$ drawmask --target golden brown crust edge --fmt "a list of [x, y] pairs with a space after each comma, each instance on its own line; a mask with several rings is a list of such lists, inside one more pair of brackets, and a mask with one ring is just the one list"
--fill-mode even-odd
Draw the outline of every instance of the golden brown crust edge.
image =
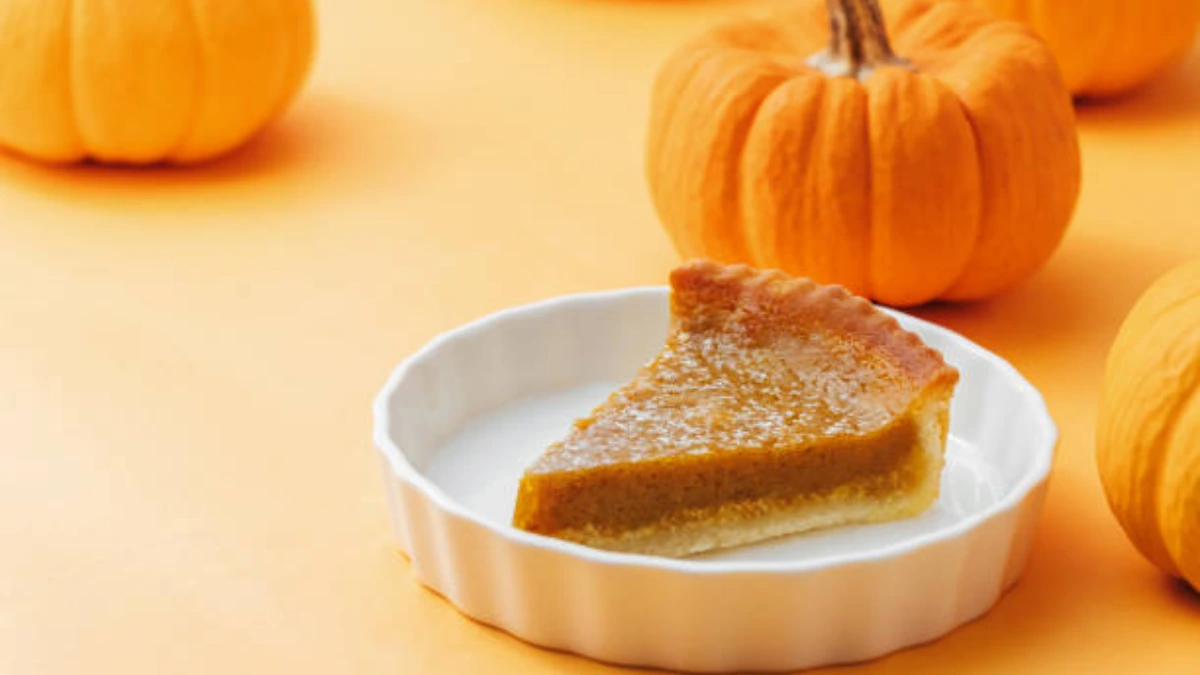
[[732, 307], [739, 303], [748, 301], [761, 306], [773, 306], [773, 315], [782, 328], [784, 323], [807, 322], [823, 324], [834, 330], [853, 336], [884, 355], [901, 370], [919, 392], [936, 385], [952, 387], [958, 382], [958, 371], [946, 363], [941, 353], [929, 346], [917, 335], [903, 328], [896, 319], [880, 310], [867, 300], [838, 285], [823, 285], [806, 278], [793, 277], [779, 270], [761, 270], [742, 264], [724, 265], [706, 260], [692, 260], [674, 269], [670, 275], [673, 317], [685, 313], [685, 307], [709, 305]]

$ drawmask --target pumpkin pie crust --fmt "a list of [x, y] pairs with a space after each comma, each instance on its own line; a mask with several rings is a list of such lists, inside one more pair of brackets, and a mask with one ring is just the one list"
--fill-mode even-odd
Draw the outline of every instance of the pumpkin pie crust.
[[671, 273], [671, 326], [664, 349], [635, 376], [535, 460], [521, 478], [513, 522], [518, 528], [603, 549], [666, 556], [684, 556], [825, 527], [900, 519], [921, 513], [936, 500], [948, 427], [949, 402], [959, 375], [942, 356], [873, 305], [838, 286], [826, 286], [778, 272], [697, 261], [678, 268]]

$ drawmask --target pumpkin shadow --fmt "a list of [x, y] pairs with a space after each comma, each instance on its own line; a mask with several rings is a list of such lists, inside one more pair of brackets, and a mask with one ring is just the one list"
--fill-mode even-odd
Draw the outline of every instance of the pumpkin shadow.
[[1088, 361], [1104, 355], [1121, 322], [1133, 304], [1149, 284], [1164, 272], [1189, 257], [1186, 251], [1167, 252], [1141, 247], [1129, 241], [1081, 234], [1068, 239], [1044, 269], [1016, 288], [995, 298], [971, 303], [937, 303], [911, 310], [913, 314], [961, 333], [1013, 362], [1029, 376], [1045, 368], [1061, 376], [1065, 361], [1079, 362], [1088, 367], [1100, 364]]
[[[1194, 588], [1185, 581], [1170, 577], [1164, 577], [1164, 588], [1169, 597], [1177, 604], [1187, 611], [1200, 612], [1200, 591]], [[1196, 616], [1200, 619], [1200, 613]]]
[[[303, 199], [340, 198], [404, 179], [402, 167], [414, 167], [411, 157], [420, 149], [419, 137], [396, 113], [369, 103], [329, 94], [312, 93], [301, 98], [289, 112], [233, 153], [189, 167], [163, 164], [140, 167], [86, 162], [74, 165], [46, 165], [9, 153], [0, 153], [0, 182], [88, 208], [162, 212], [165, 205], [203, 211], [211, 207], [217, 213], [233, 198], [240, 208], [277, 207], [282, 192], [303, 193]], [[219, 227], [219, 217], [211, 223]]]
[[1122, 129], [1194, 119], [1200, 115], [1200, 46], [1191, 52], [1184, 60], [1148, 83], [1123, 95], [1104, 99], [1081, 99], [1076, 102], [1077, 121], [1084, 130], [1095, 130]]

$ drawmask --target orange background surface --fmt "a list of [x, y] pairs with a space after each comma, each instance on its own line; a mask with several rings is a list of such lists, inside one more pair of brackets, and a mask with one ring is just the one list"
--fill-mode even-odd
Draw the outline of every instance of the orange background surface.
[[[561, 293], [662, 282], [676, 258], [654, 219], [643, 182], [641, 156], [650, 78], [667, 51], [716, 17], [757, 2], [593, 0], [329, 0], [320, 6], [321, 48], [311, 85], [287, 117], [241, 154], [193, 170], [48, 169], [0, 156], [0, 672], [16, 675], [244, 673], [608, 672], [610, 667], [536, 648], [468, 620], [420, 585], [390, 543], [381, 481], [370, 440], [370, 400], [396, 362], [437, 333], [492, 310]], [[1200, 254], [1200, 54], [1197, 50], [1183, 66], [1133, 97], [1080, 109], [1085, 185], [1072, 230], [1052, 262], [1026, 285], [995, 301], [917, 311], [1012, 360], [1045, 394], [1063, 433], [1050, 494], [1025, 580], [988, 615], [937, 642], [857, 667], [864, 674], [953, 667], [956, 672], [1196, 672], [1200, 665], [1200, 598], [1140, 560], [1107, 511], [1093, 464], [1093, 429], [1103, 358], [1124, 313], [1151, 280], [1175, 263]]]

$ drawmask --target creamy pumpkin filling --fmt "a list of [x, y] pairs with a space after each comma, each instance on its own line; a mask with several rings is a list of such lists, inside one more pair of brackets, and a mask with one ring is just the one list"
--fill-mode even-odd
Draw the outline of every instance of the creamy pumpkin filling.
[[918, 481], [925, 458], [917, 442], [918, 429], [911, 420], [905, 419], [873, 436], [870, 446], [847, 440], [808, 447], [763, 449], [752, 453], [714, 452], [692, 462], [674, 462], [668, 457], [630, 467], [616, 463], [588, 471], [531, 473], [521, 487], [527, 493], [517, 519], [531, 524], [530, 531], [570, 538], [570, 531], [582, 527], [605, 534], [656, 523], [671, 524], [707, 517], [708, 512], [736, 507], [746, 512], [832, 497], [839, 490], [870, 498], [911, 487]]

